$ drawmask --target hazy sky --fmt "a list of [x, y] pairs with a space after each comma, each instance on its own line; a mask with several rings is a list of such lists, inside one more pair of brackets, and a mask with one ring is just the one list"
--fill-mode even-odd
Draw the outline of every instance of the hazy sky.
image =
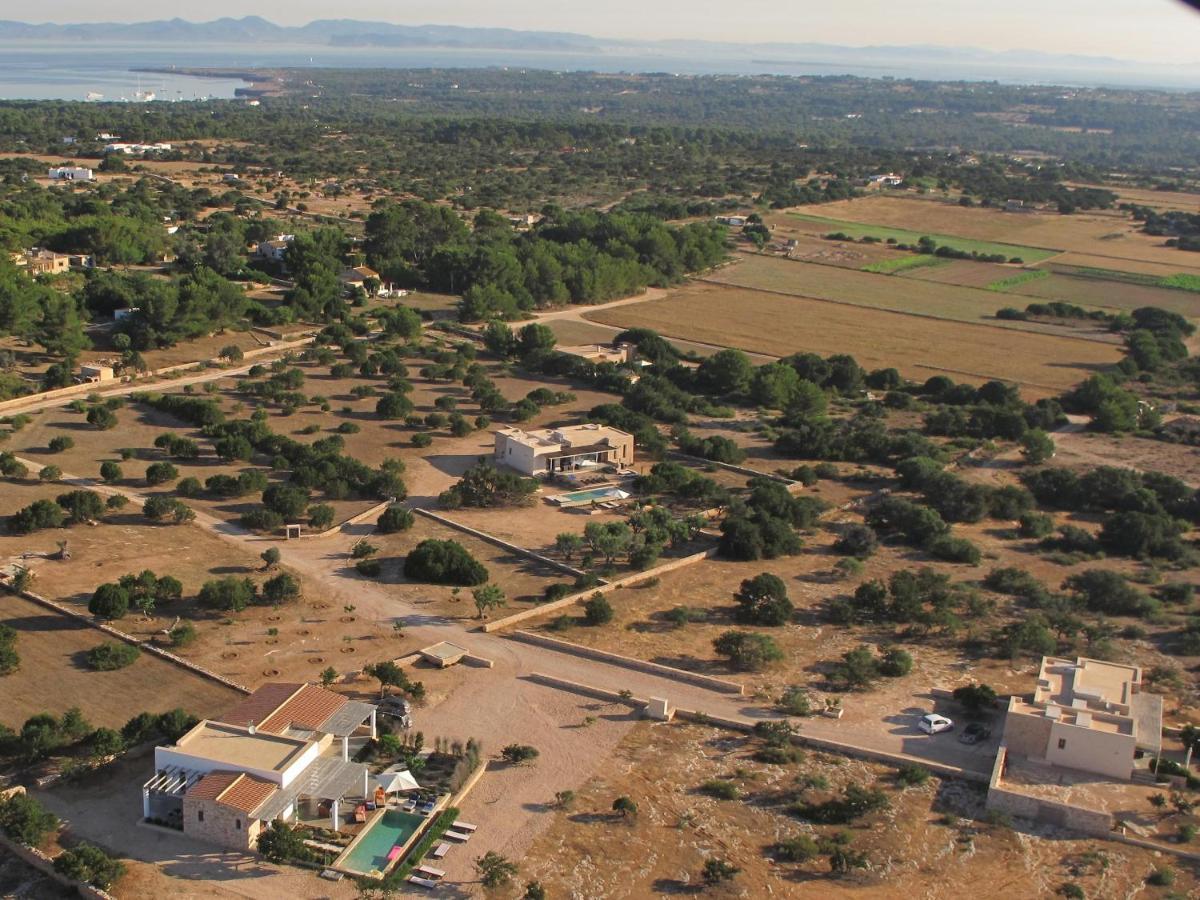
[[607, 37], [636, 38], [692, 38], [752, 42], [815, 42], [853, 45], [880, 44], [932, 44], [981, 47], [994, 50], [1027, 49], [1200, 65], [1200, 15], [1177, 0], [860, 0], [662, 0], [341, 0], [300, 0], [271, 4], [246, 0], [208, 0], [201, 4], [147, 4], [142, 0], [58, 0], [53, 5], [4, 9], [4, 17], [66, 22], [93, 21], [136, 21], [177, 16], [194, 19], [257, 14], [281, 24], [301, 24], [320, 18], [374, 19], [405, 24], [447, 24], [577, 32]]

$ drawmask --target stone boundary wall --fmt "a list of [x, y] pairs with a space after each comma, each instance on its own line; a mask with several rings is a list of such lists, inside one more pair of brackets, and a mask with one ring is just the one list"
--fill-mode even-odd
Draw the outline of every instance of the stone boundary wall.
[[581, 570], [562, 562], [532, 551], [480, 530], [455, 521], [443, 515], [421, 507], [411, 507], [416, 514], [435, 521], [447, 527], [472, 536], [498, 547], [513, 552], [577, 577], [587, 574]]
[[712, 677], [569, 642], [525, 631], [515, 631], [507, 635], [509, 639], [539, 646], [559, 652], [582, 657], [695, 685], [720, 693], [744, 695], [745, 689], [742, 684]]
[[1092, 836], [1106, 838], [1113, 835], [1115, 820], [1110, 813], [1033, 796], [1003, 787], [1003, 776], [1007, 761], [1007, 747], [1003, 745], [999, 749], [989, 782], [986, 803], [987, 809], [1080, 832]]
[[685, 453], [678, 450], [669, 450], [667, 455], [696, 465], [707, 466], [714, 466], [732, 472], [750, 477], [762, 477], [785, 485], [792, 491], [803, 487], [800, 483], [790, 478], [773, 473], [759, 471], [740, 465], [711, 460]]
[[250, 689], [236, 682], [161, 648], [149, 641], [143, 641], [64, 605], [28, 591], [13, 591], [23, 598], [44, 606], [128, 644], [150, 653], [191, 672], [216, 681], [226, 686], [245, 694], [251, 693]]
[[461, 809], [461, 805], [486, 772], [488, 766], [487, 761], [482, 761], [450, 800], [448, 806]]
[[25, 846], [0, 834], [0, 845], [22, 861], [51, 878], [58, 884], [66, 888], [75, 890], [78, 895], [89, 900], [115, 900], [114, 896], [99, 888], [67, 877], [54, 870], [53, 860], [49, 855], [38, 849]]
[[[301, 533], [300, 538], [305, 539], [326, 538], [340, 533], [345, 527], [353, 525], [382, 512], [387, 508], [395, 503], [395, 498], [389, 498], [343, 521], [332, 526], [324, 531], [317, 533]], [[287, 540], [286, 533], [282, 540]]]
[[[898, 754], [866, 748], [852, 743], [805, 735], [802, 730], [791, 738], [794, 744], [819, 750], [862, 758], [892, 766], [920, 765], [937, 776], [984, 783], [988, 780], [983, 774], [903, 754]], [[647, 700], [634, 697], [623, 698], [619, 693], [585, 684], [535, 672], [523, 677], [528, 680], [581, 695], [616, 703], [624, 704], [634, 709], [643, 709], [649, 705]], [[682, 708], [669, 708], [669, 716], [700, 724], [705, 724], [746, 733], [753, 732], [755, 723], [747, 720], [719, 716]]]
[[519, 622], [582, 603], [597, 593], [606, 594], [623, 587], [629, 586], [658, 577], [662, 574], [681, 568], [714, 556], [717, 552], [717, 546], [707, 550], [671, 561], [655, 568], [631, 574], [622, 578], [562, 598], [558, 600], [540, 605], [482, 625], [479, 630], [489, 633], [511, 626]]
[[[97, 393], [106, 395], [106, 387], [122, 385], [127, 387], [135, 382], [149, 380], [173, 373], [215, 365], [225, 365], [229, 362], [219, 357], [173, 365], [149, 371], [136, 377], [114, 378], [112, 382], [100, 382], [72, 385], [0, 401], [0, 414], [18, 412], [25, 407], [48, 401]], [[244, 352], [243, 358], [251, 358], [274, 352], [286, 352], [312, 343], [314, 338], [310, 336], [302, 339], [263, 347], [253, 348]], [[148, 383], [144, 386], [148, 390], [167, 386]]]

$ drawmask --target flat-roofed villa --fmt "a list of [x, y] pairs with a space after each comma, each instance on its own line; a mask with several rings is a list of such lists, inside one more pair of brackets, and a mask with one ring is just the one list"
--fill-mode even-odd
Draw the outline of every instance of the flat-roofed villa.
[[361, 743], [376, 735], [376, 706], [359, 702], [312, 684], [267, 683], [217, 720], [202, 720], [173, 745], [155, 747], [155, 774], [143, 786], [143, 816], [147, 821], [166, 824], [200, 840], [240, 850], [253, 849], [260, 831], [274, 820], [315, 822], [341, 831], [346, 800], [360, 800], [371, 796], [368, 767], [350, 760], [351, 742]]
[[1140, 667], [1080, 657], [1074, 660], [1044, 656], [1032, 700], [1010, 697], [1002, 742], [1009, 755], [1021, 755], [1035, 762], [1128, 780], [1133, 777], [1137, 759], [1156, 756], [1161, 752], [1162, 697], [1145, 692]]
[[631, 434], [605, 425], [590, 423], [581, 425], [529, 431], [508, 427], [496, 430], [494, 458], [497, 465], [505, 465], [527, 476], [569, 471], [606, 465], [628, 468], [634, 461], [634, 439]]

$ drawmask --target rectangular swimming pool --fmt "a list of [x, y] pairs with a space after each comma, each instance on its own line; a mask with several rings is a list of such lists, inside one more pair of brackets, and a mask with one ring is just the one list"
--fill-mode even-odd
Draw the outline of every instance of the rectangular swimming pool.
[[426, 820], [424, 817], [397, 810], [389, 810], [371, 824], [346, 855], [337, 861], [337, 867], [367, 875], [374, 870], [383, 871], [388, 867], [388, 854], [394, 846], [403, 846], [418, 831]]
[[559, 495], [553, 498], [555, 502], [561, 505], [572, 505], [596, 501], [611, 500], [622, 500], [630, 497], [629, 493], [612, 485], [590, 489], [571, 492]]

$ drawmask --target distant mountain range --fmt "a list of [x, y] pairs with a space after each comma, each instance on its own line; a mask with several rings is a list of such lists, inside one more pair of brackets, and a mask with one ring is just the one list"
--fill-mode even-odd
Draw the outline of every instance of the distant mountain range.
[[[849, 72], [922, 78], [1000, 79], [1008, 82], [1198, 84], [1196, 76], [1181, 77], [1181, 67], [1155, 63], [1020, 50], [996, 52], [967, 47], [925, 46], [876, 46], [852, 47], [813, 43], [769, 43], [747, 44], [689, 40], [617, 40], [572, 33], [429, 25], [414, 26], [346, 19], [317, 20], [302, 26], [280, 26], [256, 15], [197, 23], [178, 18], [137, 23], [37, 24], [0, 20], [0, 41], [129, 44], [141, 47], [191, 45], [228, 47], [322, 47], [327, 54], [339, 48], [408, 48], [413, 50], [490, 51], [505, 54], [545, 53], [555, 67], [575, 65], [580, 69], [612, 69], [607, 60], [618, 60], [622, 70], [663, 71], [674, 65], [685, 71], [799, 74]], [[538, 65], [537, 57], [517, 58], [517, 65]]]
[[0, 20], [0, 40], [41, 40], [99, 42], [178, 42], [307, 44], [325, 46], [404, 46], [541, 50], [595, 52], [601, 48], [599, 42], [589, 36], [564, 33], [521, 31], [498, 28], [471, 28], [433, 25], [411, 26], [352, 20], [317, 20], [303, 26], [280, 26], [256, 15], [238, 19], [226, 17], [209, 22], [195, 23], [180, 18], [136, 23], [33, 24]]

